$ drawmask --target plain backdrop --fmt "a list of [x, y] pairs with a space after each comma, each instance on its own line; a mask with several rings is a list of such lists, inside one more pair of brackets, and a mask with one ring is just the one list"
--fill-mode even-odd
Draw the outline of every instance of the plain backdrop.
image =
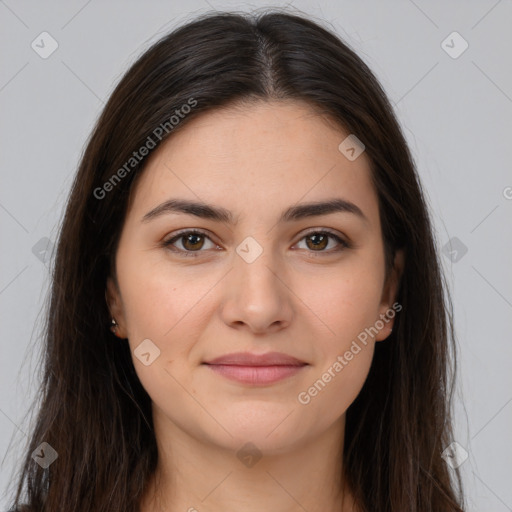
[[[445, 271], [453, 299], [459, 350], [458, 384], [455, 407], [456, 441], [468, 455], [462, 466], [470, 511], [512, 512], [512, 444], [510, 436], [512, 420], [512, 342], [512, 227], [512, 68], [512, 1], [467, 1], [420, 0], [380, 1], [296, 1], [290, 5], [336, 31], [366, 62], [379, 79], [393, 103], [415, 159], [429, 202]], [[127, 68], [149, 44], [196, 15], [213, 9], [245, 11], [286, 4], [213, 0], [165, 1], [30, 1], [0, 0], [0, 98], [1, 114], [0, 151], [1, 175], [0, 198], [1, 257], [0, 274], [0, 510], [7, 510], [7, 494], [27, 439], [28, 424], [23, 420], [37, 388], [39, 373], [40, 330], [49, 280], [48, 261], [70, 187], [84, 144], [109, 94]]]

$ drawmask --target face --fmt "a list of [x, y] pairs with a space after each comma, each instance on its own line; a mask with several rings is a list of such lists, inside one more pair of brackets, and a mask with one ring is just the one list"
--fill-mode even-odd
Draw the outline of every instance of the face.
[[[388, 337], [393, 323], [389, 313], [394, 302], [402, 261], [398, 252], [395, 272], [385, 281], [384, 251], [377, 196], [370, 179], [370, 162], [365, 153], [351, 160], [337, 148], [349, 134], [312, 111], [306, 104], [296, 102], [258, 103], [243, 108], [211, 111], [191, 121], [152, 154], [132, 196], [116, 255], [117, 287], [111, 278], [108, 282], [109, 307], [119, 326], [117, 335], [128, 338], [137, 375], [152, 400], [154, 421], [201, 441], [236, 450], [247, 441], [270, 453], [306, 443], [344, 422], [345, 412], [358, 394], [368, 374], [375, 343]], [[257, 361], [231, 358], [212, 365], [214, 359], [236, 353], [259, 355], [272, 352], [275, 357]], [[178, 203], [161, 207], [170, 200], [207, 204], [210, 208], [179, 208]], [[302, 208], [338, 199], [338, 208]]]

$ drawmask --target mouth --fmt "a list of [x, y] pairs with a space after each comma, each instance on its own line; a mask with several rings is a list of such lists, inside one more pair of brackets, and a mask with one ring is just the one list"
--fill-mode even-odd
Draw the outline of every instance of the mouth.
[[286, 354], [274, 352], [259, 355], [247, 353], [235, 353], [222, 356], [206, 362], [201, 363], [216, 373], [228, 379], [236, 381], [240, 383], [252, 385], [269, 385], [285, 379], [295, 375], [309, 365], [305, 362]]

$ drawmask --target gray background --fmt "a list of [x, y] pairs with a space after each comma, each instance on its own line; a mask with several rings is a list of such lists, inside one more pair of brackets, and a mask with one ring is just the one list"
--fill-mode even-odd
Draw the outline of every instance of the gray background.
[[[393, 102], [415, 158], [432, 211], [436, 234], [453, 300], [459, 346], [459, 377], [455, 407], [456, 440], [469, 455], [462, 466], [471, 511], [512, 511], [512, 444], [510, 437], [512, 418], [511, 356], [512, 304], [512, 247], [510, 222], [512, 211], [512, 116], [512, 1], [488, 1], [316, 1], [294, 1], [292, 7], [325, 21], [356, 50], [378, 77]], [[183, 4], [167, 1], [76, 1], [48, 2], [0, 0], [0, 45], [3, 63], [0, 70], [1, 152], [0, 223], [2, 242], [0, 273], [0, 350], [0, 509], [6, 509], [6, 494], [29, 430], [24, 416], [36, 391], [42, 317], [49, 279], [46, 237], [55, 243], [58, 224], [82, 149], [103, 104], [126, 69], [148, 45], [178, 25], [209, 9], [249, 11], [269, 4], [192, 0]], [[447, 54], [441, 43], [455, 30], [470, 44], [467, 50], [455, 59]], [[46, 30], [60, 46], [45, 60], [30, 45]], [[460, 41], [448, 39], [452, 52], [462, 48]]]

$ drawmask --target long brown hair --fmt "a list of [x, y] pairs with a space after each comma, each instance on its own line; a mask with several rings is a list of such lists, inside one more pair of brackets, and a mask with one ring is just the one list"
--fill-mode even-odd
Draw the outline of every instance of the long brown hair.
[[[120, 342], [108, 329], [110, 318], [104, 295], [107, 277], [114, 274], [113, 260], [134, 184], [143, 171], [147, 159], [132, 162], [133, 152], [152, 141], [154, 148], [201, 113], [229, 104], [280, 99], [304, 101], [364, 142], [378, 196], [388, 271], [397, 248], [405, 248], [406, 259], [397, 299], [403, 307], [388, 341], [376, 344], [373, 362], [365, 385], [347, 412], [344, 452], [346, 477], [362, 509], [373, 512], [460, 512], [464, 505], [460, 473], [447, 466], [440, 454], [452, 441], [451, 405], [456, 357], [451, 302], [441, 268], [427, 206], [411, 154], [387, 97], [374, 75], [360, 57], [334, 33], [301, 15], [274, 11], [259, 14], [207, 13], [182, 26], [152, 45], [130, 68], [111, 95], [91, 135], [75, 178], [60, 231], [52, 277], [51, 295], [45, 325], [44, 365], [37, 415], [20, 472], [13, 507], [26, 502], [29, 511], [137, 512], [148, 479], [156, 467], [157, 451], [151, 413], [151, 401], [135, 373], [128, 344]], [[59, 457], [45, 470], [30, 455], [44, 441], [57, 451]]]

